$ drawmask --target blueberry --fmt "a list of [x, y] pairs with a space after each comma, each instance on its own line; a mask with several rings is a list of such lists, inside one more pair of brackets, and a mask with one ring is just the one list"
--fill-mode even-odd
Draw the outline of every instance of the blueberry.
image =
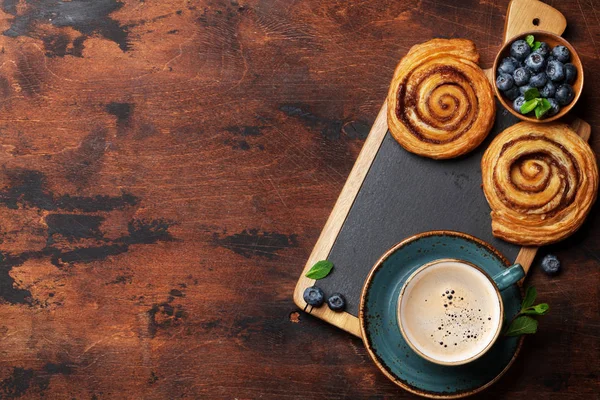
[[502, 92], [505, 97], [512, 101], [516, 99], [516, 98], [520, 96], [520, 92], [518, 87], [516, 86], [514, 86], [508, 90]]
[[539, 72], [542, 71], [545, 66], [546, 61], [545, 60], [543, 56], [538, 53], [533, 53], [528, 56], [525, 60], [525, 65], [535, 72]]
[[524, 68], [529, 72], [531, 76], [535, 75], [538, 71], [534, 71], [533, 69], [528, 66], [524, 64], [524, 65], [523, 69]]
[[328, 298], [327, 303], [330, 309], [334, 311], [341, 311], [345, 308], [346, 304], [345, 299], [340, 293], [334, 293]]
[[545, 115], [545, 117], [550, 117], [555, 115], [559, 113], [561, 108], [557, 101], [553, 98], [549, 98], [547, 99], [551, 106], [551, 108]]
[[531, 49], [528, 43], [524, 40], [517, 40], [511, 45], [510, 52], [511, 56], [520, 61], [524, 60], [530, 53]]
[[555, 255], [549, 254], [543, 258], [541, 263], [541, 267], [544, 272], [549, 275], [555, 275], [560, 271], [561, 265], [559, 260]]
[[498, 68], [498, 73], [501, 74], [499, 73], [513, 74], [513, 73], [520, 65], [519, 61], [512, 57], [505, 57], [501, 62]]
[[536, 50], [533, 52], [538, 53], [544, 57], [547, 57], [550, 52], [550, 50], [549, 45], [545, 42], [541, 42], [540, 47]]
[[556, 60], [556, 56], [555, 58], [551, 53], [550, 55], [546, 57], [547, 62], [553, 61]]
[[546, 73], [542, 72], [539, 73], [534, 75], [533, 75], [530, 80], [529, 85], [530, 85], [537, 88], [541, 88], [545, 86], [547, 81], [548, 81]]
[[526, 68], [520, 67], [514, 71], [513, 78], [514, 82], [517, 86], [521, 86], [525, 85], [530, 82], [529, 81], [531, 77], [531, 75], [530, 71]]
[[513, 101], [513, 109], [516, 111], [520, 113], [521, 112], [520, 109], [523, 104], [524, 102], [525, 104], [525, 100], [524, 96], [520, 96]]
[[570, 61], [570, 52], [568, 48], [564, 46], [560, 45], [558, 45], [552, 49], [552, 55], [559, 61], [563, 63], [566, 63]]
[[550, 80], [548, 80], [546, 84], [543, 88], [539, 89], [540, 95], [541, 97], [546, 98], [551, 98], [555, 96], [556, 89], [556, 85]]
[[574, 92], [573, 88], [568, 84], [561, 84], [556, 90], [555, 97], [558, 103], [562, 106], [568, 105], [573, 99], [575, 95]]
[[514, 82], [512, 76], [508, 74], [504, 73], [503, 73], [499, 75], [498, 76], [496, 80], [496, 85], [499, 89], [504, 91], [509, 89], [513, 87], [514, 86]]
[[565, 65], [564, 63], [565, 73], [565, 77], [566, 83], [572, 84], [575, 80], [577, 76], [577, 69], [574, 65], [570, 63], [566, 63]]
[[315, 286], [306, 288], [303, 295], [304, 301], [311, 306], [318, 307], [322, 305], [324, 301], [324, 292], [319, 288]]
[[524, 95], [528, 90], [532, 88], [532, 86], [530, 85], [525, 85], [520, 87], [519, 86], [519, 90], [522, 95]]
[[546, 73], [548, 77], [551, 80], [555, 82], [561, 82], [565, 77], [565, 69], [564, 64], [557, 60], [553, 60], [555, 61], [548, 62], [546, 69]]

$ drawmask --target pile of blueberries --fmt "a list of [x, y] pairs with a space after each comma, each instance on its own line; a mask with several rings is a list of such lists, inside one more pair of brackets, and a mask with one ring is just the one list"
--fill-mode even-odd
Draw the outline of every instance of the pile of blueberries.
[[497, 73], [496, 85], [505, 96], [513, 102], [513, 109], [522, 114], [521, 107], [525, 102], [525, 93], [532, 88], [537, 88], [541, 98], [547, 99], [551, 107], [543, 117], [550, 117], [557, 114], [563, 106], [570, 104], [575, 96], [572, 84], [576, 79], [578, 72], [576, 67], [571, 63], [571, 54], [567, 47], [558, 45], [551, 49], [546, 42], [538, 42], [535, 51], [527, 40], [515, 40], [510, 47], [511, 56], [503, 59], [499, 65]]

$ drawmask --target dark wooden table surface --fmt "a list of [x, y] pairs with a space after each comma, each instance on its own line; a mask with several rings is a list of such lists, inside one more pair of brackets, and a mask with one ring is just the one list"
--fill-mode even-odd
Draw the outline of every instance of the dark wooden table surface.
[[[295, 309], [291, 296], [296, 281], [384, 99], [396, 62], [412, 45], [435, 37], [464, 37], [476, 41], [484, 66], [490, 66], [501, 40], [507, 1], [394, 1], [240, 0], [234, 1], [92, 0], [4, 0], [1, 4], [0, 107], [0, 398], [119, 399], [209, 398], [214, 399], [367, 399], [412, 397], [389, 382], [372, 363], [359, 340]], [[530, 279], [552, 308], [510, 372], [480, 398], [541, 399], [594, 399], [600, 391], [600, 219], [597, 206], [582, 231], [562, 244], [548, 248], [562, 259], [565, 273], [551, 280], [535, 268]], [[591, 144], [600, 153], [600, 4], [593, 0], [551, 1], [570, 22], [565, 35], [579, 51], [586, 70], [586, 88], [575, 112], [593, 125]]]

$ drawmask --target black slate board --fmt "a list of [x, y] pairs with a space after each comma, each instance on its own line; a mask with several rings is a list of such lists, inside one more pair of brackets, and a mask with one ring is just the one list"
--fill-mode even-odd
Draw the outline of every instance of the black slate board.
[[420, 157], [406, 151], [396, 142], [388, 131], [354, 202], [327, 258], [335, 264], [334, 273], [319, 282], [319, 286], [327, 293], [341, 292], [345, 295], [347, 302], [347, 312], [357, 317], [362, 287], [370, 269], [384, 252], [400, 241], [412, 235], [431, 230], [455, 230], [470, 234], [492, 244], [510, 260], [515, 260], [520, 247], [492, 237], [490, 211], [481, 188], [482, 183], [480, 161], [485, 150], [495, 135], [519, 121], [498, 103], [495, 125], [485, 142], [473, 152], [461, 158], [441, 161]]

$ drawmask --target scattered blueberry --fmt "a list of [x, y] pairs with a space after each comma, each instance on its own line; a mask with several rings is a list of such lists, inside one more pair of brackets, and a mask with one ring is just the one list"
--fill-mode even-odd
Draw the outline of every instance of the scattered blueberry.
[[558, 45], [552, 49], [552, 55], [559, 61], [563, 63], [566, 63], [570, 61], [570, 52], [568, 48], [564, 46], [560, 45]]
[[518, 112], [520, 113], [521, 112], [520, 109], [523, 104], [525, 101], [525, 100], [524, 96], [520, 96], [514, 100], [513, 103], [513, 109]]
[[541, 42], [540, 47], [533, 52], [538, 53], [544, 57], [547, 57], [550, 52], [550, 50], [549, 45], [545, 42]]
[[551, 106], [551, 109], [547, 112], [545, 116], [547, 117], [551, 117], [559, 113], [561, 108], [557, 101], [553, 98], [549, 98], [547, 99]]
[[544, 98], [551, 98], [555, 96], [556, 89], [556, 85], [550, 80], [548, 80], [546, 84], [543, 88], [539, 89], [540, 96]]
[[558, 103], [562, 106], [568, 105], [573, 99], [575, 95], [572, 87], [568, 84], [563, 84], [559, 86], [558, 87], [556, 91], [555, 96], [555, 97]]
[[505, 57], [501, 62], [498, 68], [498, 73], [501, 74], [499, 73], [513, 74], [516, 69], [520, 67], [520, 65], [519, 61], [512, 57]]
[[502, 74], [499, 74], [496, 80], [496, 85], [499, 89], [504, 91], [509, 89], [513, 87], [514, 85], [514, 81], [511, 75], [504, 73], [500, 73]]
[[565, 65], [564, 63], [565, 73], [565, 79], [566, 83], [572, 84], [575, 80], [577, 76], [577, 69], [574, 65], [570, 63], [566, 63]]
[[324, 292], [319, 288], [315, 286], [306, 288], [303, 295], [304, 301], [311, 306], [318, 307], [322, 305], [324, 301]]
[[555, 255], [549, 254], [542, 259], [541, 266], [544, 272], [549, 275], [555, 275], [560, 271], [561, 265], [559, 260]]
[[565, 68], [564, 64], [557, 60], [553, 60], [555, 61], [548, 62], [546, 69], [546, 73], [548, 77], [551, 80], [555, 82], [561, 82], [565, 77]]
[[530, 71], [526, 68], [520, 67], [515, 70], [513, 74], [513, 78], [514, 82], [517, 86], [521, 86], [526, 85], [531, 77]]
[[542, 72], [539, 73], [534, 75], [533, 75], [530, 80], [529, 85], [533, 87], [540, 88], [544, 87], [548, 81], [546, 73]]
[[345, 298], [339, 293], [334, 293], [328, 298], [327, 303], [330, 309], [334, 311], [340, 311], [344, 309], [346, 305]]
[[519, 90], [522, 95], [524, 95], [528, 90], [532, 88], [532, 86], [530, 85], [525, 85], [520, 87], [519, 86]]
[[542, 71], [545, 66], [545, 60], [543, 56], [541, 54], [537, 53], [533, 53], [528, 56], [525, 60], [525, 65], [529, 68], [534, 72], [538, 72]]
[[515, 100], [516, 98], [520, 96], [520, 92], [518, 87], [516, 86], [514, 86], [508, 90], [502, 92], [504, 96], [508, 98], [511, 101]]
[[531, 49], [528, 43], [524, 40], [517, 40], [511, 45], [510, 52], [511, 56], [518, 60], [518, 61], [522, 61], [530, 54], [531, 50]]

